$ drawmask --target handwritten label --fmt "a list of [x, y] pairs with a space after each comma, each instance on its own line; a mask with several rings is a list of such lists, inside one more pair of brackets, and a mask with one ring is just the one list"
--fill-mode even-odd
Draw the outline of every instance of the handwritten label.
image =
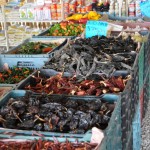
[[144, 16], [150, 17], [150, 0], [143, 2], [140, 3], [140, 7], [141, 11]]
[[107, 36], [108, 24], [107, 22], [99, 21], [88, 21], [86, 25], [86, 31], [85, 29], [86, 33], [85, 34], [86, 38], [89, 38], [96, 35], [100, 36], [105, 35], [103, 36]]

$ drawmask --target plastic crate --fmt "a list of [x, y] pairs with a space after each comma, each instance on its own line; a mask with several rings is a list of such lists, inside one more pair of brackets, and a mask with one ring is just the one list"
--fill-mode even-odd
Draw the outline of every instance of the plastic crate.
[[114, 109], [113, 114], [111, 118], [108, 126], [106, 130], [105, 131], [105, 136], [100, 146], [99, 150], [122, 150], [122, 140], [121, 136], [122, 138], [121, 119], [121, 97], [120, 97], [117, 102], [116, 106], [115, 107], [115, 111]]
[[[25, 40], [24, 42], [16, 47], [15, 47], [6, 53], [4, 54], [2, 54], [2, 56], [9, 57], [14, 57], [19, 58], [17, 57], [21, 58], [19, 57], [35, 58], [49, 58], [50, 56], [50, 58], [54, 55], [52, 55], [55, 50], [59, 50], [61, 48], [67, 43], [67, 39], [62, 37], [52, 37], [48, 39], [46, 38], [47, 39], [41, 38], [43, 39], [39, 38], [34, 38], [33, 40], [33, 38]], [[29, 43], [30, 42], [35, 42], [50, 43], [56, 43], [56, 42], [60, 44], [51, 51], [46, 54], [14, 54], [19, 48], [27, 43]]]
[[133, 122], [132, 121], [133, 135], [133, 150], [140, 150], [141, 144], [141, 125], [140, 110], [140, 103], [139, 103], [136, 109], [136, 111]]
[[[122, 120], [121, 124], [122, 130], [122, 148], [123, 150], [132, 149], [133, 144], [132, 132], [132, 122], [134, 118], [135, 113], [137, 105], [139, 102], [139, 68], [138, 63], [139, 59], [139, 55], [137, 55], [136, 59], [133, 66], [130, 74], [131, 76], [131, 80], [129, 80], [124, 90], [121, 94], [121, 114]], [[131, 138], [128, 138], [129, 137]]]
[[[88, 131], [84, 134], [78, 134], [60, 133], [50, 132], [38, 131], [34, 132], [36, 131], [20, 130], [14, 129], [0, 128], [0, 138], [20, 139], [38, 139], [42, 137], [39, 135], [43, 135], [43, 138], [46, 139], [53, 140], [55, 136], [60, 142], [67, 140], [66, 139], [66, 138], [70, 141], [76, 141], [77, 138], [79, 142], [80, 141], [88, 141], [89, 143], [91, 136], [91, 132], [90, 130]], [[117, 104], [111, 118], [107, 128], [104, 130], [105, 136], [109, 138], [111, 138], [107, 136], [109, 135], [107, 134], [111, 131], [111, 134], [109, 134], [110, 135], [114, 137], [115, 136], [121, 136], [121, 130], [118, 124], [118, 126], [115, 124], [120, 122], [120, 118], [115, 119], [117, 114], [117, 116], [120, 115], [119, 109], [120, 109], [119, 103], [117, 103]], [[20, 97], [24, 96], [26, 91], [22, 90], [15, 90], [13, 91], [12, 91], [3, 98], [4, 99], [0, 101], [0, 106], [3, 106], [11, 97], [13, 98]], [[70, 96], [66, 98], [68, 99], [77, 100], [81, 100], [81, 99], [86, 101], [91, 100], [96, 100], [94, 99], [99, 97], [93, 97], [84, 96], [82, 97]], [[108, 95], [108, 97], [100, 97], [101, 98], [107, 102], [108, 100], [108, 103], [113, 95]], [[114, 96], [116, 97], [115, 101], [119, 100], [119, 96], [115, 95]], [[119, 138], [118, 139], [117, 143], [119, 144], [121, 138], [117, 137]], [[15, 134], [15, 136], [11, 136], [14, 132]], [[115, 138], [112, 142], [113, 144], [113, 141], [117, 141], [116, 140]], [[113, 133], [117, 133], [117, 135], [112, 134]], [[113, 126], [114, 128], [111, 127]], [[5, 133], [7, 132], [8, 134]], [[117, 144], [116, 146], [118, 146]]]
[[30, 57], [23, 57], [23, 55], [20, 57], [14, 57], [16, 56], [12, 57], [11, 55], [0, 55], [0, 70], [2, 70], [4, 64], [7, 63], [10, 68], [14, 67], [14, 66], [23, 68], [24, 67], [26, 68], [39, 69], [43, 67], [46, 61], [47, 62], [50, 59], [48, 58], [44, 58], [46, 57], [41, 58], [35, 57], [36, 58]]

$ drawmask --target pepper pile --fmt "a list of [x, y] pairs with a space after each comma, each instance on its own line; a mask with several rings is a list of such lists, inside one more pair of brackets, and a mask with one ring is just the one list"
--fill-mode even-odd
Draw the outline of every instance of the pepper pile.
[[14, 68], [6, 70], [0, 72], [0, 83], [5, 84], [14, 84], [18, 83], [22, 80], [30, 75], [33, 71], [32, 69], [26, 68], [20, 68], [14, 67]]
[[120, 92], [124, 90], [125, 84], [128, 79], [124, 79], [120, 76], [121, 77], [113, 77], [103, 80], [102, 78], [101, 80], [97, 78], [98, 81], [94, 81], [94, 74], [91, 79], [82, 81], [79, 81], [75, 78], [77, 77], [62, 77], [62, 74], [60, 73], [56, 75], [49, 78], [44, 77], [40, 76], [36, 77], [37, 76], [32, 76], [30, 80], [30, 83], [27, 83], [27, 85], [25, 87], [26, 90], [30, 90], [38, 93], [42, 93], [43, 92], [49, 94], [58, 94], [77, 95], [94, 95], [98, 96], [102, 94], [109, 93], [116, 93]]
[[65, 22], [58, 23], [53, 26], [49, 29], [49, 34], [47, 35], [54, 36], [76, 36], [80, 34], [84, 31], [85, 25], [86, 24], [78, 24], [70, 21], [70, 22], [65, 21]]
[[77, 142], [72, 143], [67, 140], [65, 142], [61, 142], [61, 143], [58, 141], [43, 141], [39, 139], [38, 141], [25, 141], [21, 142], [13, 141], [6, 142], [0, 141], [0, 150], [49, 150], [47, 149], [54, 150], [90, 150], [94, 149], [97, 145], [96, 143], [92, 143], [84, 142], [81, 143]]
[[34, 42], [36, 43], [32, 42], [28, 42], [30, 43], [26, 43], [25, 45], [21, 46], [22, 47], [18, 49], [15, 53], [16, 54], [41, 54], [50, 52], [52, 50], [60, 44], [56, 43], [49, 43], [47, 44], [39, 42]]

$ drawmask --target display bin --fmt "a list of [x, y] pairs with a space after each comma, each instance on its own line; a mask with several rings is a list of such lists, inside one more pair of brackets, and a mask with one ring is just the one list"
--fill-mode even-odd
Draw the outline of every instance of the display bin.
[[[58, 74], [59, 72], [52, 69], [41, 69], [37, 71], [34, 73], [34, 76], [37, 76], [40, 72], [40, 76], [45, 78], [49, 78], [50, 77]], [[25, 85], [28, 85], [30, 82], [32, 77], [31, 76], [27, 76], [29, 77], [27, 78], [20, 84], [19, 83], [17, 87], [16, 88], [16, 89], [23, 90], [24, 90]], [[110, 76], [116, 76], [114, 77], [121, 76], [124, 78], [129, 74], [129, 72], [125, 70], [119, 70], [121, 71], [116, 71]], [[64, 72], [64, 76], [63, 74], [64, 77], [68, 77], [72, 76], [72, 74], [67, 72]]]
[[17, 67], [21, 67], [21, 68], [25, 67], [35, 69], [39, 69], [43, 67], [46, 61], [47, 62], [50, 59], [45, 57], [41, 58], [35, 57], [36, 58], [32, 57], [27, 57], [25, 56], [24, 58], [23, 54], [20, 58], [19, 56], [17, 57], [14, 56], [13, 58], [11, 55], [1, 55], [0, 58], [0, 70], [2, 70], [4, 64], [7, 63], [9, 66], [11, 68], [16, 66]]
[[[63, 37], [52, 37], [48, 39], [46, 38], [33, 38], [35, 39], [31, 38], [26, 40], [21, 44], [16, 47], [15, 47], [9, 51], [4, 54], [2, 54], [2, 56], [9, 57], [14, 57], [18, 58], [19, 56], [19, 58], [23, 57], [24, 59], [24, 57], [29, 58], [49, 58], [53, 57], [53, 52], [56, 50], [58, 50], [64, 46], [67, 42], [67, 38]], [[26, 44], [30, 42], [32, 42], [36, 43], [34, 42], [50, 43], [59, 43], [59, 45], [54, 48], [49, 52], [45, 54], [15, 54], [19, 48], [20, 48]]]
[[[55, 136], [60, 142], [62, 142], [66, 140], [66, 138], [70, 141], [76, 141], [77, 138], [78, 140], [79, 141], [84, 141], [84, 142], [88, 141], [88, 143], [91, 139], [91, 130], [88, 131], [84, 134], [78, 134], [60, 133], [52, 132], [36, 131], [32, 131], [12, 129], [2, 128], [1, 126], [0, 131], [0, 138], [17, 139], [38, 139], [42, 137], [44, 139], [46, 139], [53, 140]], [[121, 144], [121, 138], [120, 113], [120, 100], [118, 95], [110, 94], [106, 94], [104, 95], [99, 97], [100, 98], [104, 101], [105, 101], [109, 103], [117, 101], [115, 108], [113, 112], [107, 128], [104, 131], [105, 137], [103, 140], [102, 144], [103, 148], [109, 149], [113, 147], [111, 145], [112, 143], [114, 148], [118, 146], [120, 150]], [[12, 98], [21, 97], [25, 95], [26, 91], [22, 90], [13, 90], [4, 97], [0, 102], [0, 106], [3, 106], [7, 101], [8, 103], [9, 98]], [[67, 96], [67, 99], [78, 100], [83, 100], [87, 101], [91, 100], [95, 100], [95, 98], [99, 98], [98, 97], [92, 96]], [[55, 96], [54, 94], [50, 96]], [[13, 134], [15, 136], [10, 136]], [[58, 98], [58, 95], [55, 95], [57, 96]], [[65, 97], [66, 96], [62, 97], [65, 98]], [[116, 136], [115, 137], [115, 138], [112, 137]], [[111, 141], [108, 141], [110, 140], [111, 138]]]

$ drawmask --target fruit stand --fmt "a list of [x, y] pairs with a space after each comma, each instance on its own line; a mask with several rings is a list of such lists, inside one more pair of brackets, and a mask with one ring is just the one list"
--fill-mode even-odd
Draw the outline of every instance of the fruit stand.
[[[121, 5], [108, 2], [74, 1], [49, 1], [47, 0], [43, 6], [43, 1], [36, 1], [36, 6], [31, 3], [16, 3], [8, 2], [6, 7], [2, 6], [2, 10], [4, 19], [1, 23], [1, 40], [0, 47], [4, 47], [4, 50], [1, 49], [0, 62], [0, 149], [12, 149], [20, 150], [31, 149], [35, 150], [48, 149], [58, 150], [62, 149], [75, 150], [85, 149], [90, 150], [119, 150], [140, 149], [141, 141], [141, 124], [147, 108], [147, 104], [150, 97], [150, 69], [149, 65], [150, 55], [150, 36], [149, 32], [150, 28], [150, 22], [136, 20], [140, 15], [136, 16], [125, 8], [132, 3], [122, 3], [123, 12], [120, 12]], [[111, 10], [113, 5], [118, 8], [114, 15]], [[14, 20], [9, 16], [12, 12], [15, 13]], [[127, 21], [124, 18], [129, 16], [133, 20]], [[7, 7], [13, 5], [13, 10]], [[116, 19], [111, 19], [112, 14]]]

